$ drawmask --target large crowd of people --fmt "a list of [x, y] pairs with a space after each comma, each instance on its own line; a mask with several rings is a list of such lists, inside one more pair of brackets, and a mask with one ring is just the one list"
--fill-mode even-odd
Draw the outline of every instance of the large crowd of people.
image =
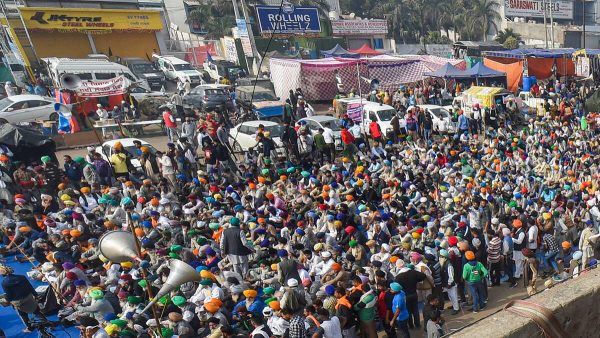
[[[479, 312], [486, 307], [490, 288], [525, 287], [534, 294], [543, 278], [548, 285], [596, 265], [596, 240], [600, 223], [598, 174], [600, 158], [594, 114], [584, 111], [579, 88], [555, 82], [536, 88], [538, 96], [547, 99], [520, 124], [510, 122], [510, 106], [475, 107], [468, 117], [459, 106], [452, 112], [455, 128], [432, 136], [429, 113], [417, 106], [449, 94], [438, 88], [403, 88], [393, 92], [370, 93], [368, 99], [389, 103], [397, 109], [390, 135], [371, 125], [368, 135], [346, 116], [340, 115], [342, 150], [337, 147], [328, 127], [315, 132], [293, 122], [295, 108], [282, 126], [283, 157], [267, 131], [257, 130], [258, 147], [242, 155], [229, 153], [226, 122], [208, 113], [201, 121], [185, 120], [182, 127], [166, 110], [170, 142], [157, 152], [141, 144], [128, 153], [118, 141], [110, 158], [106, 159], [89, 147], [87, 156], [63, 158], [62, 164], [47, 155], [34, 163], [16, 163], [6, 151], [0, 157], [0, 169], [4, 174], [0, 183], [0, 204], [5, 258], [36, 261], [33, 277], [49, 282], [61, 306], [59, 316], [63, 325], [77, 325], [85, 337], [204, 337], [375, 338], [383, 330], [389, 338], [410, 336], [425, 331], [427, 337], [443, 336], [444, 320], [465, 311]], [[29, 330], [29, 314], [41, 312], [31, 301], [36, 292], [6, 264], [0, 267], [6, 301], [13, 305]], [[113, 230], [124, 230], [136, 238], [140, 248], [137, 258], [116, 264], [101, 253], [99, 238]], [[167, 282], [176, 259], [196, 270], [197, 278], [175, 286], [159, 299], [152, 298]], [[498, 120], [479, 121], [489, 117], [498, 112]], [[135, 158], [142, 164], [138, 169], [130, 163]], [[152, 310], [143, 311], [153, 301]]]

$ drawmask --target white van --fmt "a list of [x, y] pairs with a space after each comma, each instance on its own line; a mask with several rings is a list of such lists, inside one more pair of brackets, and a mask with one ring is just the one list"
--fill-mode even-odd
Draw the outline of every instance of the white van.
[[373, 120], [377, 122], [384, 137], [385, 138], [393, 129], [391, 125], [391, 121], [394, 116], [397, 112], [394, 107], [380, 103], [367, 101], [363, 101], [363, 123], [362, 127], [365, 134], [370, 135], [369, 125]]
[[47, 58], [41, 59], [46, 63], [49, 75], [55, 84], [60, 85], [60, 79], [63, 74], [76, 74], [82, 81], [99, 80], [108, 80], [122, 75], [134, 84], [145, 89], [150, 90], [147, 82], [134, 75], [129, 68], [123, 65], [109, 61], [108, 59], [98, 58], [82, 59], [56, 58]]
[[[338, 118], [345, 114], [357, 122], [362, 123], [361, 128], [366, 135], [370, 135], [369, 125], [373, 119], [378, 123], [384, 137], [392, 130], [391, 121], [393, 117], [397, 113], [394, 107], [376, 102], [371, 102], [364, 99], [356, 98], [344, 98], [337, 100], [336, 111]], [[362, 110], [360, 107], [362, 104]]]
[[192, 86], [204, 84], [204, 81], [202, 77], [202, 73], [197, 70], [189, 63], [173, 56], [164, 56], [153, 54], [153, 58], [155, 58], [158, 67], [164, 74], [167, 79], [175, 81], [179, 80], [183, 81], [188, 80]]

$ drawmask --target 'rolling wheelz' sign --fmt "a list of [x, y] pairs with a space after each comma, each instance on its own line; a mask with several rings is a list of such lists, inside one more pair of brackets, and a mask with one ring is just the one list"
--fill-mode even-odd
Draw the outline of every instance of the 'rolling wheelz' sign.
[[281, 8], [278, 6], [256, 6], [257, 16], [262, 34], [263, 33], [293, 34], [316, 33], [321, 33], [318, 8], [305, 6], [303, 7], [286, 4]]

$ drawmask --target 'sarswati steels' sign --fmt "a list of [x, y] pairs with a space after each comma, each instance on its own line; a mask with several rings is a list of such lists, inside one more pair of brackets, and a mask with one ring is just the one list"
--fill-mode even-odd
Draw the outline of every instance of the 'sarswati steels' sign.
[[504, 10], [505, 16], [514, 17], [522, 17], [539, 18], [544, 17], [544, 10], [546, 11], [546, 15], [549, 19], [551, 12], [554, 19], [573, 19], [574, 9], [573, 1], [563, 0], [545, 0], [547, 1], [539, 0], [504, 0]]

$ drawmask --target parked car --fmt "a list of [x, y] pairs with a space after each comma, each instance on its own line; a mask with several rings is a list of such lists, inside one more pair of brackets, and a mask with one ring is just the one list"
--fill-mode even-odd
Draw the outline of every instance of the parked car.
[[58, 121], [58, 114], [55, 105], [58, 105], [59, 110], [62, 112], [70, 113], [70, 106], [54, 102], [51, 98], [39, 96], [40, 95], [14, 95], [0, 100], [0, 123], [18, 123], [50, 120], [54, 121]]
[[212, 80], [218, 80], [222, 77], [227, 79], [233, 83], [239, 78], [244, 76], [247, 74], [246, 70], [242, 67], [230, 61], [224, 60], [205, 61], [202, 68], [206, 71]]
[[196, 70], [190, 63], [172, 56], [163, 56], [154, 54], [153, 56], [156, 60], [159, 69], [163, 72], [167, 79], [174, 81], [180, 80], [183, 81], [189, 80], [192, 86], [202, 84], [204, 84], [203, 75], [200, 71]]
[[281, 122], [284, 111], [284, 105], [274, 93], [270, 90], [262, 87], [244, 86], [236, 87], [236, 102], [242, 111], [251, 111], [255, 114], [257, 119], [264, 120], [269, 120], [277, 122]]
[[157, 150], [156, 148], [146, 141], [134, 138], [122, 138], [124, 139], [112, 140], [104, 142], [101, 146], [96, 147], [96, 152], [100, 154], [106, 161], [110, 162], [110, 158], [113, 153], [115, 143], [119, 142], [122, 144], [124, 152], [131, 157], [131, 164], [138, 170], [142, 170], [141, 164], [138, 158], [141, 154], [140, 150], [134, 145], [134, 141], [138, 141], [141, 142], [142, 146], [148, 147], [152, 154], [156, 154]]
[[204, 111], [221, 110], [231, 104], [231, 98], [228, 92], [226, 91], [227, 85], [211, 84], [204, 84], [206, 85], [201, 85], [194, 88], [187, 94], [183, 98], [183, 103], [185, 108], [191, 109], [196, 107]]
[[268, 89], [272, 91], [274, 91], [274, 86], [271, 80], [267, 78], [263, 78], [259, 77], [260, 78], [250, 77], [244, 77], [242, 78], [238, 78], [235, 82], [236, 86], [253, 86], [255, 83], [257, 87], [260, 87]]
[[159, 91], [150, 91], [142, 87], [130, 87], [129, 90], [129, 95], [133, 97], [138, 102], [149, 97], [164, 97], [166, 98], [170, 96], [165, 92]]
[[[435, 105], [427, 105], [418, 105], [419, 108], [422, 108], [431, 113], [433, 124], [433, 131], [435, 132], [444, 133], [449, 131], [451, 132], [455, 132], [453, 125], [451, 121], [451, 113], [445, 108], [441, 106]], [[408, 108], [411, 109], [411, 107]]]
[[277, 152], [280, 156], [284, 156], [284, 151], [283, 144], [280, 138], [283, 132], [283, 126], [277, 123], [269, 121], [263, 121], [258, 120], [254, 121], [247, 121], [237, 125], [229, 131], [229, 142], [234, 152], [246, 152], [249, 148], [257, 146], [256, 136], [260, 125], [262, 124], [266, 131], [270, 132], [270, 138], [274, 141], [277, 146]]
[[343, 148], [341, 140], [341, 124], [340, 120], [334, 117], [325, 115], [315, 115], [315, 116], [303, 118], [297, 121], [296, 125], [300, 126], [302, 122], [305, 122], [308, 127], [311, 131], [313, 135], [317, 132], [319, 128], [330, 128], [333, 132], [334, 135], [336, 148]]
[[166, 79], [165, 75], [160, 71], [156, 68], [154, 64], [142, 58], [125, 58], [122, 62], [139, 78], [147, 82], [148, 86], [151, 90], [160, 90], [164, 84]]

